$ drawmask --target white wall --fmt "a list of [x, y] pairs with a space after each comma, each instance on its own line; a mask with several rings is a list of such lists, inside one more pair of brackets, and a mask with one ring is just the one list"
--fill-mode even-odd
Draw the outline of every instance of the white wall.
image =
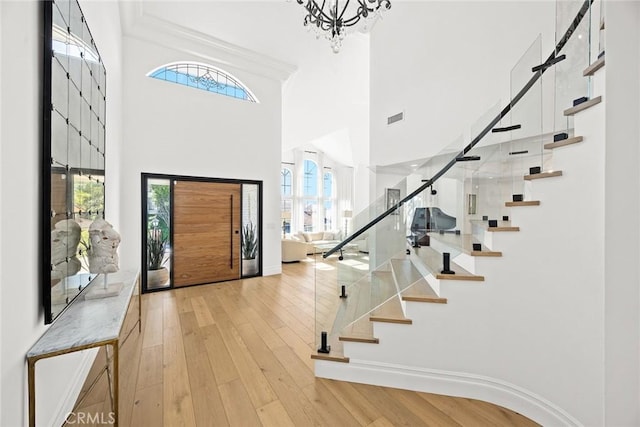
[[283, 85], [282, 140], [283, 151], [300, 148], [310, 143], [316, 144], [316, 148], [345, 165], [354, 167], [354, 173], [364, 178], [357, 180], [355, 195], [355, 211], [359, 210], [368, 204], [368, 184], [366, 170], [369, 159], [369, 37], [358, 33], [349, 35], [343, 44], [342, 51], [337, 55], [332, 52], [329, 43], [324, 38], [316, 39], [314, 31], [305, 29], [303, 25], [304, 8], [295, 2], [273, 1], [164, 1], [145, 1], [141, 9], [143, 15], [167, 21], [214, 37], [218, 40], [264, 55], [263, 59], [283, 61], [294, 66], [296, 71]]
[[140, 174], [144, 172], [221, 178], [263, 180], [263, 274], [276, 274], [281, 272], [279, 186], [281, 151], [281, 86], [280, 81], [246, 72], [227, 64], [210, 63], [231, 73], [251, 89], [260, 102], [251, 103], [147, 77], [147, 73], [159, 66], [175, 61], [203, 59], [186, 52], [188, 47], [172, 49], [127, 36], [125, 41], [124, 124], [124, 134], [121, 169], [122, 173], [121, 204], [122, 231], [121, 260], [122, 266], [140, 267]]
[[606, 217], [605, 256], [606, 285], [604, 302], [605, 316], [605, 420], [605, 425], [640, 425], [639, 403], [640, 399], [638, 381], [640, 364], [639, 317], [640, 310], [638, 285], [639, 281], [640, 238], [640, 203], [639, 190], [640, 176], [638, 171], [640, 134], [638, 118], [640, 114], [640, 62], [639, 47], [640, 5], [636, 2], [623, 2], [614, 1], [605, 3], [606, 33], [606, 126], [605, 181], [606, 185], [605, 212]]
[[[542, 55], [547, 56], [554, 47], [554, 24], [555, 2], [456, 1], [452, 2], [394, 2], [393, 7], [371, 32], [371, 90], [370, 103], [371, 165], [382, 165], [426, 157], [434, 154], [461, 135], [468, 134], [470, 126], [500, 99], [502, 108], [509, 100], [510, 71], [539, 33], [543, 34]], [[387, 117], [401, 111], [405, 112], [405, 123], [387, 126]]]
[[[0, 252], [2, 256], [0, 275], [0, 372], [2, 380], [0, 388], [1, 405], [0, 426], [25, 426], [27, 418], [26, 353], [46, 329], [41, 305], [38, 263], [39, 173], [39, 155], [41, 128], [41, 51], [39, 47], [41, 30], [41, 5], [35, 1], [0, 1], [0, 49], [2, 60], [0, 65], [0, 157], [2, 164], [0, 171], [0, 194], [2, 201]], [[82, 368], [90, 365], [91, 359], [87, 354], [78, 353], [38, 363], [36, 382], [38, 388], [37, 413], [39, 425], [60, 425], [60, 418], [75, 401], [75, 391], [83, 382]], [[108, 71], [108, 94], [110, 101], [118, 104], [120, 72], [118, 4], [112, 2], [83, 2], [82, 6]], [[118, 110], [111, 110], [108, 119], [107, 128], [108, 148], [114, 143], [111, 136], [120, 134]], [[114, 194], [110, 193], [107, 197], [112, 200]]]
[[369, 165], [369, 37], [361, 34], [350, 34], [344, 42], [341, 52], [337, 55], [332, 52], [328, 42], [313, 46], [313, 48], [302, 52], [298, 59], [298, 70], [285, 84], [283, 90], [283, 151], [312, 143], [318, 148], [345, 165], [354, 167], [355, 175], [361, 178], [355, 180], [354, 202], [354, 212], [358, 212], [369, 204], [367, 169]]
[[[2, 119], [3, 93], [2, 89], [3, 83], [2, 77], [3, 59], [4, 55], [0, 55], [0, 146], [3, 145], [2, 126], [3, 119]], [[3, 212], [4, 206], [2, 200], [4, 199], [3, 194], [3, 176], [0, 172], [0, 242], [4, 241], [3, 231]], [[3, 320], [0, 314], [0, 374], [2, 372], [3, 350], [2, 340], [1, 338], [4, 337]], [[3, 270], [3, 247], [0, 243], [0, 286], [3, 282], [1, 273]], [[0, 386], [0, 420], [2, 420], [3, 413], [2, 404], [3, 388]], [[2, 52], [2, 42], [5, 36], [0, 29], [0, 52]], [[1, 2], [0, 5], [0, 24], [2, 24], [3, 7]], [[0, 148], [0, 164], [3, 164], [3, 150]], [[3, 294], [0, 290], [0, 307], [3, 307]]]

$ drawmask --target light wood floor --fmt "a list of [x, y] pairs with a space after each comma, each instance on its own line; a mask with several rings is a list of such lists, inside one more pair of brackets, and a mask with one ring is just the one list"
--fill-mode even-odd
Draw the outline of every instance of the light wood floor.
[[[141, 334], [135, 331], [121, 349], [120, 426], [126, 426], [375, 426], [532, 426], [536, 424], [516, 413], [481, 401], [314, 378], [311, 356], [314, 345], [314, 263], [310, 260], [296, 264], [283, 264], [283, 274], [279, 275], [147, 294], [143, 296], [143, 329]], [[111, 411], [105, 374], [74, 412], [94, 414]], [[94, 377], [105, 357], [99, 354], [88, 380]]]

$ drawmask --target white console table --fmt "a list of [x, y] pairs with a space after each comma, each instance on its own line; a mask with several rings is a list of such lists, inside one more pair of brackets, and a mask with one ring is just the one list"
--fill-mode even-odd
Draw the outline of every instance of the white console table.
[[[29, 426], [36, 427], [35, 378], [35, 365], [38, 360], [97, 347], [111, 347], [113, 369], [109, 368], [110, 361], [107, 356], [106, 369], [109, 378], [114, 417], [114, 426], [118, 426], [118, 389], [119, 385], [118, 374], [118, 358], [119, 348], [136, 326], [141, 332], [141, 297], [139, 276], [138, 272], [122, 271], [108, 275], [108, 283], [123, 283], [123, 288], [117, 296], [94, 299], [85, 299], [85, 295], [94, 287], [103, 286], [103, 278], [99, 277], [91, 283], [53, 323], [27, 353], [28, 370]], [[137, 320], [129, 327], [125, 327], [125, 318], [130, 308], [132, 300], [137, 294], [138, 301]]]

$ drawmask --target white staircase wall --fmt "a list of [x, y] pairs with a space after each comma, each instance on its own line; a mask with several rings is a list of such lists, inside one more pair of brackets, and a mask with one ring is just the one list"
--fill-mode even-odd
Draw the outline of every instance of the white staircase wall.
[[[532, 199], [541, 200], [541, 206], [512, 208], [512, 224], [520, 226], [521, 232], [491, 233], [492, 248], [503, 252], [503, 258], [480, 258], [475, 261], [475, 274], [485, 275], [485, 282], [440, 281], [440, 296], [448, 298], [448, 305], [407, 302], [407, 317], [413, 320], [412, 325], [374, 323], [374, 335], [381, 340], [379, 344], [344, 343], [345, 356], [351, 357], [348, 364], [315, 361], [317, 376], [482, 399], [514, 409], [544, 425], [604, 425], [604, 235], [605, 231], [604, 164], [605, 145], [604, 130], [605, 103], [601, 103], [577, 115], [575, 119], [576, 134], [585, 138], [582, 143], [554, 150], [553, 167], [564, 172], [562, 177], [537, 180], [531, 183]], [[602, 70], [597, 78], [605, 78]]]

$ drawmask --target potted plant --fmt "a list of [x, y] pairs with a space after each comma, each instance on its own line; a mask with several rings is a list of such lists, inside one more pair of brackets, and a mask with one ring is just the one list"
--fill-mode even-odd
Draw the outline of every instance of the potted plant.
[[168, 241], [161, 229], [155, 227], [148, 230], [147, 243], [147, 287], [156, 287], [165, 284], [169, 279], [169, 271], [164, 265], [168, 259], [165, 257]]
[[242, 269], [243, 276], [250, 275], [254, 275], [258, 273], [258, 264], [256, 258], [258, 246], [257, 235], [257, 227], [250, 221], [242, 227], [242, 247], [243, 271]]

